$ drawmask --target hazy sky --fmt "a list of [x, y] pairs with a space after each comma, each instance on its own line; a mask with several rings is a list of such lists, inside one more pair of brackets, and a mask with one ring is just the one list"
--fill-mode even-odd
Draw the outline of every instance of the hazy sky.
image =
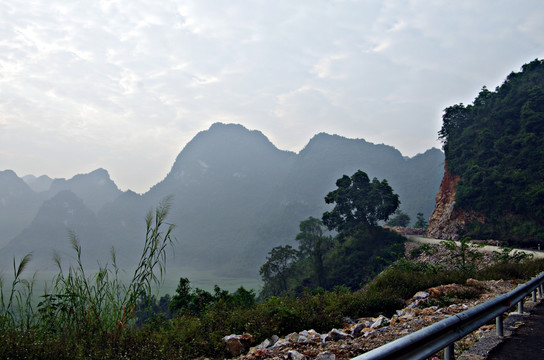
[[278, 148], [299, 152], [315, 133], [324, 132], [395, 146], [407, 157], [441, 145], [437, 140], [443, 108], [458, 103], [470, 103], [484, 84], [492, 90], [512, 71], [519, 71], [522, 64], [544, 56], [544, 0], [507, 1], [491, 0], [422, 1], [218, 0], [173, 1], [163, 0], [38, 0], [32, 1], [0, 0], [0, 170], [12, 169], [20, 176], [28, 174], [67, 177], [105, 167], [120, 188], [144, 192], [166, 175], [178, 153], [197, 132], [208, 129], [213, 122], [236, 123], [262, 131]]

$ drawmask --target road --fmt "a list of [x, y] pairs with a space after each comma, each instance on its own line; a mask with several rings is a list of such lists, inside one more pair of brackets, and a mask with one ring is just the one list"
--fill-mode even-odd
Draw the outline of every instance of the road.
[[[416, 236], [408, 236], [408, 239], [417, 242], [427, 244], [441, 244], [439, 243], [445, 240], [428, 238], [424, 237]], [[522, 252], [532, 254], [534, 259], [544, 259], [544, 251], [529, 250], [521, 249], [514, 249], [513, 252], [517, 251], [518, 252]], [[496, 246], [487, 245], [477, 249], [487, 252], [501, 251], [500, 247]], [[459, 245], [461, 243], [455, 242]]]
[[489, 360], [515, 360], [544, 359], [544, 306], [541, 302], [529, 316], [525, 318], [522, 325], [509, 337], [490, 351], [486, 359]]

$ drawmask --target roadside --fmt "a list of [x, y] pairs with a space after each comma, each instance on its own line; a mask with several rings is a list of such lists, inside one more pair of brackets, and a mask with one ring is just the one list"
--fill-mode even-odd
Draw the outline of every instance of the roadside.
[[516, 312], [511, 312], [504, 321], [504, 337], [497, 336], [495, 331], [491, 331], [482, 336], [477, 343], [461, 355], [457, 360], [481, 360], [540, 359], [544, 358], [544, 343], [542, 337], [544, 330], [544, 307], [540, 298], [537, 302], [527, 301], [524, 305], [524, 310], [523, 314]]
[[[420, 236], [410, 235], [406, 236], [409, 240], [414, 241], [419, 243], [428, 244], [438, 245], [445, 240], [429, 238], [424, 237]], [[544, 251], [529, 250], [521, 249], [515, 249], [511, 252], [521, 252], [529, 254], [532, 254], [534, 259], [544, 259]], [[502, 249], [498, 246], [486, 245], [477, 249], [480, 251], [487, 252], [491, 253], [495, 251], [498, 252]], [[455, 242], [459, 245], [459, 242]]]
[[513, 334], [489, 352], [488, 360], [495, 360], [536, 359], [544, 359], [544, 341], [542, 337], [544, 333], [544, 306], [539, 302], [533, 309], [532, 315], [519, 319], [515, 324], [515, 328]]

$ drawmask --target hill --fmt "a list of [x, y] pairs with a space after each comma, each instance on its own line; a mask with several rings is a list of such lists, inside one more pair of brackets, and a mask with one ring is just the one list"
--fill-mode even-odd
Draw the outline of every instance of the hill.
[[467, 235], [477, 238], [506, 240], [527, 245], [535, 244], [544, 238], [544, 120], [544, 61], [536, 60], [522, 66], [521, 72], [511, 72], [502, 85], [491, 91], [484, 87], [471, 105], [456, 104], [445, 109], [442, 128], [439, 133], [443, 141], [446, 160], [446, 172], [437, 198], [438, 202], [430, 223], [428, 234], [433, 237], [446, 238]]

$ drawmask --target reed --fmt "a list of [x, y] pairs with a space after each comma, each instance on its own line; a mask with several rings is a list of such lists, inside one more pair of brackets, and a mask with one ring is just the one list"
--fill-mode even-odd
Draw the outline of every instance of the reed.
[[171, 205], [171, 197], [167, 197], [154, 210], [150, 210], [145, 217], [146, 227], [146, 237], [143, 251], [130, 283], [126, 284], [120, 280], [115, 250], [111, 249], [109, 262], [104, 265], [99, 265], [99, 270], [91, 274], [87, 274], [82, 262], [82, 249], [77, 233], [69, 231], [70, 245], [75, 254], [75, 263], [66, 269], [62, 265], [60, 255], [54, 254], [53, 259], [58, 270], [36, 307], [33, 293], [34, 277], [30, 281], [21, 277], [32, 257], [30, 252], [17, 264], [13, 262], [14, 279], [9, 287], [5, 283], [4, 278], [0, 276], [0, 329], [5, 331], [28, 332], [34, 331], [42, 335], [58, 335], [65, 338], [78, 339], [104, 336], [116, 338], [122, 335], [123, 331], [135, 324], [135, 311], [139, 297], [143, 294], [151, 294], [153, 285], [161, 285], [165, 271], [167, 248], [173, 241], [172, 231], [175, 225], [167, 223], [166, 219]]

